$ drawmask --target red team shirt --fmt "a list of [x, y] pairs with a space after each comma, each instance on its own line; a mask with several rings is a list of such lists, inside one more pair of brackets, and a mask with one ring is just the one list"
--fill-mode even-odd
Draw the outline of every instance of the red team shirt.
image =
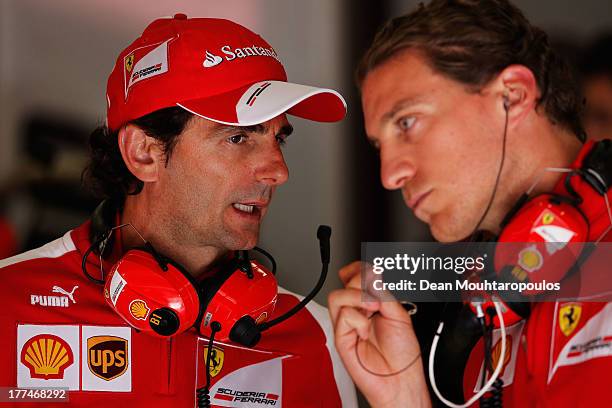
[[[612, 407], [612, 303], [599, 302], [575, 301], [539, 303], [533, 306], [531, 314], [527, 321], [522, 321], [507, 328], [507, 350], [501, 375], [504, 382], [503, 394], [504, 406], [523, 407]], [[584, 199], [581, 209], [591, 224], [589, 241], [596, 241], [606, 230], [610, 222], [603, 198], [596, 193], [581, 179], [574, 177], [571, 184]], [[464, 376], [464, 395], [470, 396], [479, 390], [483, 360], [482, 339], [472, 352]], [[495, 330], [493, 338], [493, 350], [494, 368], [500, 356], [500, 330]], [[579, 168], [583, 158], [590, 149], [593, 143], [587, 143], [581, 151], [572, 168]], [[561, 194], [568, 195], [561, 182], [554, 191]], [[608, 233], [602, 241], [612, 243], [612, 233]], [[589, 270], [588, 261], [583, 270]], [[612, 194], [608, 191], [608, 196], [612, 201]], [[583, 286], [590, 282], [582, 281]]]
[[[207, 339], [199, 336], [194, 329], [170, 339], [161, 339], [135, 332], [105, 303], [102, 286], [91, 282], [81, 271], [81, 257], [91, 244], [89, 239], [90, 221], [59, 239], [39, 248], [0, 262], [1, 288], [4, 305], [0, 317], [3, 367], [0, 371], [0, 387], [68, 387], [70, 405], [88, 407], [194, 407], [195, 391], [206, 383], [204, 355], [207, 349]], [[210, 394], [212, 405], [222, 407], [353, 407], [357, 405], [354, 387], [333, 346], [333, 333], [326, 309], [310, 301], [307, 307], [291, 318], [265, 332], [256, 348], [250, 349], [231, 343], [215, 342]], [[301, 297], [280, 290], [274, 316], [285, 312], [300, 301]], [[20, 407], [41, 407], [41, 403], [19, 403]], [[66, 407], [65, 403], [58, 402], [44, 406]], [[93, 273], [100, 268], [90, 263], [88, 269]]]

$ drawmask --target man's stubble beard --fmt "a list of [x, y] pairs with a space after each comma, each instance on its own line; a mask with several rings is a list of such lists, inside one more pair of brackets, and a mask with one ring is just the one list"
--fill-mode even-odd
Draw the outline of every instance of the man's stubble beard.
[[488, 196], [475, 203], [466, 203], [462, 204], [456, 203], [440, 213], [432, 215], [430, 222], [430, 231], [435, 240], [442, 242], [456, 242], [470, 237], [477, 225], [488, 202]]

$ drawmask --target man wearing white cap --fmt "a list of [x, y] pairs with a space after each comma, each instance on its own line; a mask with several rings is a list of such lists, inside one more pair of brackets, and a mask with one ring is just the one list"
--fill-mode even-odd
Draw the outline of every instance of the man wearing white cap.
[[[189, 18], [179, 14], [152, 22], [138, 38], [120, 54], [107, 83], [107, 122], [90, 135], [91, 161], [85, 173], [86, 181], [105, 200], [88, 222], [43, 247], [0, 262], [4, 282], [2, 296], [12, 311], [1, 315], [5, 361], [10, 361], [0, 375], [0, 386], [15, 388], [64, 388], [67, 395], [50, 394], [50, 399], [68, 396], [70, 403], [81, 406], [250, 406], [356, 406], [354, 388], [336, 354], [325, 310], [314, 303], [262, 334], [250, 332], [298, 305], [299, 298], [282, 290], [278, 294], [271, 274], [260, 264], [233, 260], [232, 253], [253, 248], [258, 240], [260, 225], [276, 187], [287, 180], [288, 174], [281, 147], [292, 130], [285, 113], [321, 122], [341, 121], [347, 109], [343, 98], [335, 91], [288, 83], [277, 53], [263, 38], [228, 20]], [[212, 311], [213, 295], [230, 305], [228, 315], [247, 304], [258, 314], [247, 313], [236, 320]], [[25, 398], [14, 392], [1, 398]]]

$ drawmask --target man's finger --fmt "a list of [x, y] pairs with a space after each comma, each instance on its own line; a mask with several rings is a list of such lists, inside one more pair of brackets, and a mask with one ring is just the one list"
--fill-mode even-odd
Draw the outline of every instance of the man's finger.
[[361, 270], [361, 261], [355, 261], [345, 266], [339, 270], [338, 274], [340, 279], [344, 285], [356, 275], [358, 275]]
[[362, 288], [362, 277], [360, 273], [358, 273], [354, 275], [346, 282], [345, 283], [345, 287], [347, 288], [351, 288], [361, 290]]
[[378, 302], [363, 302], [363, 293], [361, 290], [353, 288], [348, 288], [332, 291], [328, 297], [328, 307], [331, 319], [334, 324], [337, 321], [338, 315], [341, 309], [346, 306], [363, 309], [369, 312], [365, 315], [369, 316], [372, 312], [377, 311], [379, 307]]
[[335, 326], [335, 330], [336, 342], [343, 346], [345, 351], [349, 345], [348, 340], [352, 341], [351, 348], [354, 344], [356, 339], [356, 334], [360, 338], [366, 340], [369, 335], [371, 321], [356, 309], [351, 307], [344, 307], [339, 311], [337, 322]]
[[370, 266], [364, 263], [363, 267], [368, 268], [363, 276], [360, 272], [354, 276], [344, 285], [347, 289], [349, 288], [362, 290], [362, 300], [366, 302], [378, 302], [382, 300], [389, 300], [395, 299], [386, 292], [375, 290], [374, 281], [379, 278], [378, 275], [372, 274]]

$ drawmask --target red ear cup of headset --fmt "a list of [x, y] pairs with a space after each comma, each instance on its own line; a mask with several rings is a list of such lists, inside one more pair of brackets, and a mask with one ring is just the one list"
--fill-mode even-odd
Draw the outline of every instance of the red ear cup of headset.
[[140, 331], [158, 337], [171, 337], [182, 333], [195, 325], [203, 335], [211, 336], [211, 323], [218, 322], [222, 328], [215, 335], [217, 340], [224, 341], [230, 340], [249, 347], [254, 346], [260, 340], [261, 334], [258, 325], [267, 320], [274, 310], [278, 292], [277, 282], [273, 274], [256, 261], [249, 261], [252, 277], [241, 269], [236, 261], [232, 262], [215, 276], [198, 283], [179, 265], [157, 254], [151, 246], [146, 248], [130, 250], [113, 266], [105, 284], [104, 292], [107, 303], [131, 326]]
[[182, 271], [180, 266], [170, 262], [160, 262], [158, 257], [147, 250], [141, 249], [132, 249], [125, 254], [112, 268], [105, 284], [104, 293], [107, 302], [129, 325], [142, 332], [159, 337], [167, 337], [179, 334], [192, 327], [198, 318], [200, 307], [200, 301], [197, 289], [186, 273]]
[[273, 274], [256, 261], [250, 261], [253, 275], [251, 279], [238, 268], [231, 268], [229, 272], [221, 273], [214, 277], [202, 282], [204, 301], [204, 312], [199, 325], [200, 332], [209, 337], [211, 333], [211, 323], [215, 321], [221, 323], [221, 330], [215, 334], [215, 339], [221, 341], [230, 340], [249, 347], [253, 346], [259, 341], [261, 334], [258, 326], [269, 318], [274, 310], [276, 304], [278, 291], [277, 282]]
[[[542, 194], [528, 201], [516, 203], [518, 208], [504, 226], [495, 248], [494, 261], [495, 280], [502, 282], [557, 283], [564, 279], [581, 257], [589, 231], [589, 224], [585, 216], [576, 206], [573, 199], [553, 194]], [[497, 292], [491, 296], [483, 293], [482, 310], [493, 310], [493, 300], [500, 302], [505, 324], [511, 325], [529, 316], [531, 297], [546, 291], [544, 290], [524, 290], [520, 296], [516, 291]], [[499, 327], [499, 317], [487, 315], [487, 319], [492, 318], [495, 327]], [[476, 308], [472, 301], [469, 305], [475, 314]]]
[[111, 200], [104, 200], [92, 214], [90, 238], [92, 244], [83, 256], [81, 265], [84, 275], [94, 282], [103, 285], [106, 302], [123, 320], [138, 331], [157, 337], [171, 337], [196, 327], [202, 335], [211, 337], [214, 330], [216, 339], [223, 341], [230, 340], [249, 347], [253, 346], [261, 339], [261, 332], [287, 319], [303, 307], [320, 288], [327, 272], [325, 265], [329, 263], [329, 226], [325, 237], [317, 235], [320, 241], [326, 237], [326, 245], [320, 244], [327, 249], [327, 261], [323, 260], [324, 268], [316, 289], [310, 295], [288, 312], [272, 321], [267, 321], [273, 313], [278, 295], [278, 288], [275, 276], [276, 262], [270, 254], [260, 248], [254, 248], [267, 258], [272, 266], [272, 271], [255, 261], [249, 259], [248, 251], [237, 251], [234, 258], [210, 278], [197, 281], [179, 264], [157, 253], [152, 245], [141, 236], [145, 247], [130, 250], [111, 267], [108, 275], [98, 279], [90, 275], [87, 269], [87, 259], [94, 251], [103, 257], [104, 248], [112, 248], [113, 231], [128, 226], [135, 229], [130, 223], [114, 226], [119, 206]]
[[[568, 198], [552, 194], [542, 194], [529, 201], [519, 210], [505, 227], [499, 238], [494, 260], [495, 269], [502, 280], [508, 281], [542, 283], [545, 281], [549, 283], [560, 282], [578, 261], [588, 237], [589, 225], [585, 216]], [[523, 294], [535, 295], [544, 291], [527, 291]]]

